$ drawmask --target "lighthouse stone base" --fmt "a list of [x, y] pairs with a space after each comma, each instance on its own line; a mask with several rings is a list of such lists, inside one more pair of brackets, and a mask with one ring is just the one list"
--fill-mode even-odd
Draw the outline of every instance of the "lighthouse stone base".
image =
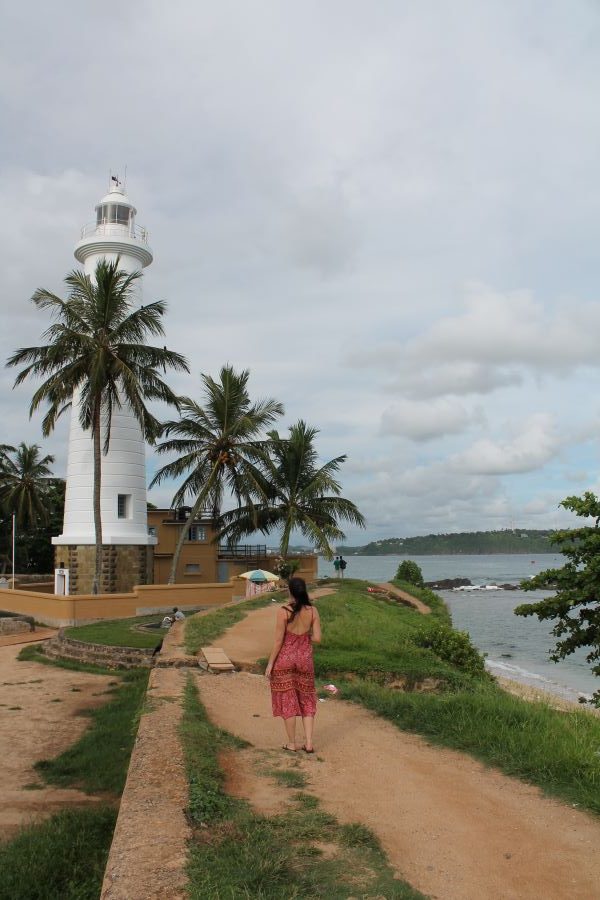
[[[153, 545], [103, 545], [102, 578], [98, 593], [107, 594], [131, 592], [135, 585], [151, 584], [153, 580]], [[90, 594], [93, 587], [96, 551], [95, 545], [56, 545], [55, 550], [55, 563], [57, 568], [63, 567], [69, 569], [69, 593], [73, 595]]]

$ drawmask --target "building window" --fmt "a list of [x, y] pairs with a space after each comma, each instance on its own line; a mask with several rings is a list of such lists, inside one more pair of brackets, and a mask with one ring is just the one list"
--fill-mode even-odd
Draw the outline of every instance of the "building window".
[[148, 526], [148, 534], [151, 536], [156, 537], [157, 535], [157, 530], [156, 526]]
[[189, 563], [185, 565], [185, 575], [194, 574], [200, 574], [200, 565], [196, 563]]
[[204, 526], [192, 525], [188, 530], [188, 540], [191, 541], [201, 542], [206, 540], [206, 530]]
[[117, 514], [119, 519], [131, 518], [131, 495], [118, 494], [117, 503]]

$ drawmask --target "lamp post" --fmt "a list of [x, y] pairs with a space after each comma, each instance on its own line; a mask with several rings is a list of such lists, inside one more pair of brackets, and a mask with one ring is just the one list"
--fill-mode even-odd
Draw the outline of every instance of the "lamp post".
[[14, 592], [15, 586], [15, 544], [16, 522], [16, 517], [14, 513], [12, 515], [12, 589]]

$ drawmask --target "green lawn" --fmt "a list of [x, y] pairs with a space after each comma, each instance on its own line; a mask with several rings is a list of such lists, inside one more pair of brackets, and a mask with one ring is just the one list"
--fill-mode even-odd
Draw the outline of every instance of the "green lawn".
[[167, 631], [160, 629], [150, 632], [137, 630], [135, 626], [155, 622], [160, 623], [164, 617], [162, 613], [123, 619], [101, 621], [86, 625], [66, 628], [64, 632], [65, 637], [91, 643], [113, 646], [139, 648], [154, 648]]

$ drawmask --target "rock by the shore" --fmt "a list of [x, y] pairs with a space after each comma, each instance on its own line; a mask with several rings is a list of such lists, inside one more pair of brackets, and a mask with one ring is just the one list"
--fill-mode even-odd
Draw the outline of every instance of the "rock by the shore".
[[470, 579], [466, 578], [455, 578], [451, 579], [442, 579], [430, 582], [425, 582], [425, 587], [434, 590], [450, 590], [456, 587], [470, 586], [472, 583]]

